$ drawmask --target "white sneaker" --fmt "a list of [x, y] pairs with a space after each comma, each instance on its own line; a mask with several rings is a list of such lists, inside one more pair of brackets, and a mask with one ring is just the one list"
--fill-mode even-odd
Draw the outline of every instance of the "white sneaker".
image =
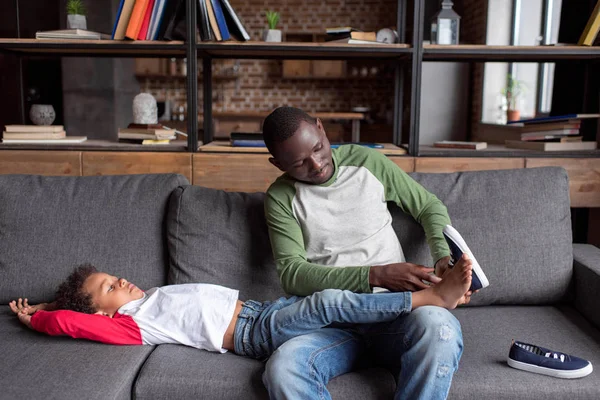
[[472, 283], [470, 289], [472, 291], [478, 290], [489, 286], [489, 282], [483, 271], [462, 237], [456, 229], [449, 225], [446, 225], [443, 230], [444, 237], [449, 246], [451, 253], [451, 257], [453, 265], [462, 257], [463, 253], [466, 253], [472, 262]]

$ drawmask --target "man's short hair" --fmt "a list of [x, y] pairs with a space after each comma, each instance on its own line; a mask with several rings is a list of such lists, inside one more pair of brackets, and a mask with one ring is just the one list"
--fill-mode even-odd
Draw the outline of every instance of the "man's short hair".
[[298, 129], [302, 121], [312, 124], [316, 124], [316, 119], [312, 117], [302, 110], [294, 107], [283, 106], [276, 109], [269, 115], [265, 119], [263, 125], [263, 137], [266, 145], [270, 153], [275, 157], [274, 150], [275, 144], [283, 142], [294, 134]]
[[97, 312], [96, 308], [93, 304], [91, 294], [83, 291], [83, 285], [86, 279], [91, 275], [99, 271], [91, 264], [82, 264], [75, 268], [74, 270], [59, 287], [56, 293], [55, 300], [58, 309], [70, 310], [89, 314], [93, 314]]

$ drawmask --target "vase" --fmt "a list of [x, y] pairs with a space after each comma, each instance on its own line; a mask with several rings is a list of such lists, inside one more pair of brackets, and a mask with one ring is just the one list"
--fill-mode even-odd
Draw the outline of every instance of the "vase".
[[281, 42], [282, 40], [282, 32], [281, 30], [273, 29], [265, 29], [263, 33], [263, 40], [266, 42]]
[[520, 111], [518, 110], [507, 109], [507, 121], [516, 121], [520, 120]]
[[67, 15], [67, 23], [68, 29], [78, 29], [87, 30], [86, 16], [77, 14], [70, 14], [72, 15]]
[[55, 111], [52, 105], [44, 104], [35, 104], [31, 106], [29, 114], [31, 121], [36, 125], [51, 125], [55, 119], [56, 116]]

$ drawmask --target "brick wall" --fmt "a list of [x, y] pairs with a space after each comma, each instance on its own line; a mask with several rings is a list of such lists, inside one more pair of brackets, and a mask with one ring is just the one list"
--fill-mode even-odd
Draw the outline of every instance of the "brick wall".
[[[391, 112], [393, 105], [393, 75], [390, 65], [348, 61], [347, 66], [349, 73], [355, 66], [359, 71], [365, 66], [370, 70], [374, 65], [377, 69], [376, 77], [337, 79], [282, 79], [282, 61], [272, 60], [239, 60], [239, 79], [219, 79], [234, 66], [235, 60], [213, 60], [213, 111], [267, 111], [281, 105], [291, 105], [303, 108], [309, 112], [349, 112], [352, 107], [361, 106], [370, 107], [376, 120], [391, 122]], [[350, 26], [366, 31], [375, 31], [381, 28], [395, 25], [397, 0], [278, 0], [230, 0], [232, 5], [242, 20], [252, 40], [261, 40], [262, 32], [266, 25], [265, 10], [280, 11], [281, 17], [278, 27], [286, 34], [303, 33], [324, 33], [326, 27], [341, 26]], [[173, 82], [146, 80], [140, 83], [142, 90], [147, 90], [160, 98], [168, 97], [177, 99], [181, 104], [185, 104], [185, 81]], [[198, 103], [202, 109], [202, 89], [200, 80]], [[200, 72], [203, 66], [199, 63]]]

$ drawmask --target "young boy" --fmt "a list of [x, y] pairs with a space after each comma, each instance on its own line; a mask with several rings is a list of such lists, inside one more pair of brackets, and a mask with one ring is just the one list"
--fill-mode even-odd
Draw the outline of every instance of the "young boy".
[[213, 284], [181, 284], [153, 288], [145, 292], [126, 280], [98, 271], [91, 265], [81, 265], [59, 286], [55, 302], [30, 306], [26, 300], [11, 301], [10, 306], [23, 324], [37, 331], [53, 335], [64, 335], [112, 344], [131, 345], [175, 343], [223, 353], [230, 349], [237, 354], [259, 359], [266, 359], [287, 340], [337, 323], [350, 324], [369, 324], [394, 320], [399, 316], [421, 306], [432, 305], [452, 309], [463, 302], [472, 280], [472, 261], [465, 255], [442, 281], [426, 289], [415, 292], [360, 294], [339, 290], [325, 290], [306, 297], [281, 298], [273, 302], [238, 301], [238, 291]]

